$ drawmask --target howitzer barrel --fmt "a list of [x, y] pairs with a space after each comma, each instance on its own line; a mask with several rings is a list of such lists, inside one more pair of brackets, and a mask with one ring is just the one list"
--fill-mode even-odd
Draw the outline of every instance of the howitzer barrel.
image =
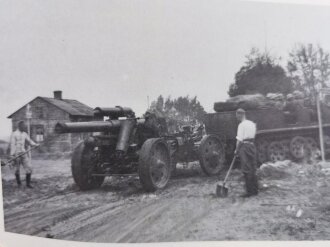
[[74, 133], [95, 132], [103, 132], [119, 130], [121, 125], [121, 121], [119, 120], [112, 120], [110, 121], [99, 121], [83, 122], [57, 123], [55, 127], [55, 132], [59, 134], [66, 133]]
[[127, 107], [123, 107], [118, 106], [114, 107], [98, 107], [94, 109], [94, 116], [100, 117], [105, 116], [107, 116], [113, 119], [116, 119], [120, 117], [133, 117], [134, 115], [134, 113], [132, 109]]
[[[127, 120], [109, 120], [107, 121], [100, 121], [80, 122], [58, 123], [55, 126], [55, 133], [61, 134], [66, 133], [76, 133], [93, 132], [97, 132], [118, 131], [121, 129], [122, 123], [123, 122]], [[146, 119], [137, 119], [137, 120], [136, 124], [139, 125], [144, 124], [145, 120]]]

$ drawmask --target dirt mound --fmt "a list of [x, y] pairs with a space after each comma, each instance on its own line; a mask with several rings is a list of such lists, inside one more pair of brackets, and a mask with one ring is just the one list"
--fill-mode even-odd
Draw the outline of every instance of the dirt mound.
[[299, 166], [295, 163], [294, 163], [289, 160], [284, 160], [286, 161], [281, 161], [273, 163], [266, 163], [261, 165], [258, 171], [258, 176], [264, 178], [281, 179], [289, 177], [293, 175], [297, 174], [297, 170]]

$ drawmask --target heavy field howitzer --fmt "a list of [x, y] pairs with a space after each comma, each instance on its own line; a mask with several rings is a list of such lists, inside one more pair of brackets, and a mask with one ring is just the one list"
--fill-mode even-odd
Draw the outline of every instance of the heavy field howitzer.
[[[71, 162], [72, 173], [75, 183], [83, 190], [95, 189], [101, 186], [106, 176], [117, 176], [134, 175], [138, 174], [142, 185], [145, 190], [151, 192], [165, 187], [170, 179], [171, 173], [175, 170], [176, 164], [182, 156], [181, 152], [187, 152], [187, 148], [194, 147], [187, 145], [185, 149], [180, 148], [177, 137], [164, 134], [164, 126], [160, 126], [159, 122], [155, 114], [151, 113], [146, 113], [144, 118], [136, 118], [132, 109], [123, 107], [103, 108], [97, 107], [94, 111], [94, 116], [99, 118], [104, 116], [110, 119], [102, 121], [81, 122], [57, 123], [55, 127], [55, 132], [59, 134], [66, 133], [81, 133], [102, 132], [95, 135], [91, 135], [83, 141], [79, 143], [73, 152]], [[216, 136], [205, 136], [200, 143], [198, 150], [194, 154], [195, 159], [199, 159], [203, 170], [209, 175], [217, 174], [221, 169], [223, 164], [222, 157], [219, 157], [219, 149], [223, 149], [221, 142]]]

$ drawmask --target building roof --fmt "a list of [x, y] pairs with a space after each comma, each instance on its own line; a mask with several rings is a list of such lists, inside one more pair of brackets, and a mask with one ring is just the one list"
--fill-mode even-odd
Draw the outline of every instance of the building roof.
[[42, 97], [40, 97], [51, 104], [55, 105], [56, 106], [69, 114], [73, 116], [93, 116], [93, 108], [90, 107], [76, 100], [70, 99], [63, 99], [61, 100], [52, 98]]
[[42, 97], [38, 96], [22, 107], [7, 117], [11, 119], [13, 115], [23, 108], [23, 107], [37, 99], [41, 99], [53, 105], [67, 113], [71, 116], [84, 116], [93, 117], [93, 108], [90, 107], [76, 100], [70, 99], [58, 99], [46, 97]]

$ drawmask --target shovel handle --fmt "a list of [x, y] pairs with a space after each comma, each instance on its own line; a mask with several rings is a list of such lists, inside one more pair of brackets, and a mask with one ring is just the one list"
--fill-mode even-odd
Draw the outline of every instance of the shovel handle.
[[22, 153], [21, 153], [13, 158], [10, 159], [6, 162], [5, 163], [6, 166], [8, 164], [20, 157], [39, 147], [41, 145], [36, 145], [38, 146], [34, 146], [32, 147], [28, 150]]
[[223, 182], [223, 184], [225, 184], [227, 180], [232, 169], [237, 157], [237, 155], [235, 155], [232, 161], [229, 169]]

